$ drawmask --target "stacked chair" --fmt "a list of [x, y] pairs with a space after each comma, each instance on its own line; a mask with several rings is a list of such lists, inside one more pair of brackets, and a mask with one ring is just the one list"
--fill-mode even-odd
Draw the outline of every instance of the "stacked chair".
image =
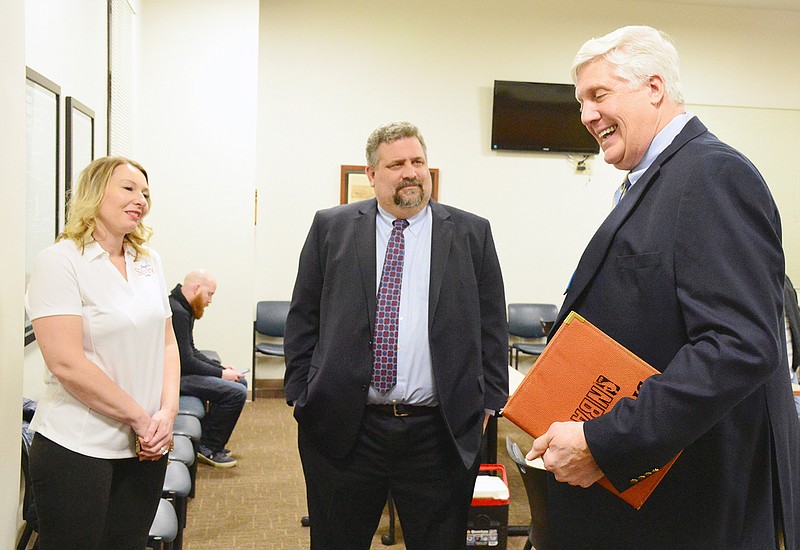
[[172, 548], [180, 550], [182, 546], [183, 532], [187, 522], [188, 500], [195, 497], [197, 470], [197, 454], [202, 432], [201, 420], [204, 416], [206, 411], [205, 403], [200, 399], [193, 396], [181, 395], [179, 399], [179, 410], [173, 426], [173, 438], [174, 446], [169, 455], [170, 462], [167, 469], [162, 497], [172, 502], [176, 512], [178, 523], [177, 533]]
[[[196, 458], [202, 429], [200, 422], [206, 413], [205, 403], [195, 396], [181, 395], [179, 399], [179, 409], [176, 419], [179, 428], [173, 429], [174, 441], [174, 448], [170, 455], [170, 459], [184, 463], [188, 467], [191, 476], [192, 486], [190, 497], [194, 498], [197, 467], [197, 462]], [[197, 421], [185, 418], [177, 419], [184, 416], [194, 417]]]
[[[32, 419], [36, 409], [36, 402], [23, 397], [22, 436], [22, 471], [25, 483], [25, 490], [23, 500], [23, 518], [25, 526], [18, 542], [17, 550], [25, 550], [34, 536], [37, 532], [38, 520], [31, 484], [28, 463], [29, 450], [34, 435], [29, 429], [29, 424]], [[149, 532], [148, 547], [154, 550], [173, 550], [175, 541], [179, 534], [179, 524], [177, 510], [168, 499], [162, 498], [159, 503], [157, 513]], [[185, 466], [181, 464], [184, 469], [183, 484], [183, 490], [173, 489], [167, 490], [167, 480], [165, 480], [165, 494], [177, 499], [182, 492], [188, 495], [188, 471]], [[172, 474], [172, 478], [181, 479], [181, 474]], [[38, 548], [38, 543], [34, 540], [33, 549]], [[171, 484], [181, 488], [176, 482], [172, 480]]]
[[191, 481], [189, 471], [185, 464], [175, 461], [169, 461], [162, 491], [162, 501], [166, 500], [171, 503], [175, 513], [177, 521], [177, 529], [173, 541], [172, 547], [175, 550], [181, 550], [183, 530], [186, 526], [188, 500], [191, 489]]
[[[22, 403], [23, 412], [22, 419], [22, 469], [25, 485], [22, 515], [25, 525], [23, 532], [18, 543], [17, 550], [24, 550], [33, 536], [37, 531], [38, 521], [29, 472], [28, 463], [29, 451], [33, 437], [33, 433], [29, 429], [29, 424], [32, 419], [36, 409], [36, 402], [27, 398], [23, 398]], [[33, 548], [39, 548], [35, 543]]]
[[174, 507], [167, 499], [161, 498], [159, 504], [158, 509], [149, 533], [148, 542], [148, 548], [155, 550], [173, 550], [173, 544], [178, 534], [178, 518]]
[[[170, 453], [162, 494], [154, 521], [150, 529], [147, 547], [156, 550], [180, 550], [182, 543], [182, 532], [186, 525], [188, 503], [188, 499], [194, 496], [196, 473], [196, 450], [202, 431], [199, 419], [205, 412], [205, 405], [196, 397], [181, 396], [179, 410], [173, 430], [174, 448]], [[28, 456], [33, 434], [28, 428], [36, 409], [36, 402], [23, 397], [22, 434], [22, 471], [25, 483], [22, 514], [25, 525], [17, 545], [17, 550], [25, 550], [36, 533], [38, 522], [29, 473]], [[34, 539], [33, 549], [38, 547]]]

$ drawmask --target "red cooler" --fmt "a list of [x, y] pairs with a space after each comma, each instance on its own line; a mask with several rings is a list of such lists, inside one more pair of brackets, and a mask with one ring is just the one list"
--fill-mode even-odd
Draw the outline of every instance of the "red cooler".
[[507, 539], [509, 492], [505, 467], [500, 464], [481, 464], [476, 480], [470, 512], [466, 536], [466, 544], [467, 548], [476, 547], [491, 548], [495, 550], [505, 550], [507, 546]]

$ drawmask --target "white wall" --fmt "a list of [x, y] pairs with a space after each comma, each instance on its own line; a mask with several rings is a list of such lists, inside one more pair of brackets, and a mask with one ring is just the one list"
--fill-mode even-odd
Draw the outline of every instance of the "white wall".
[[25, 0], [25, 60], [27, 65], [60, 86], [62, 91], [61, 152], [60, 156], [63, 173], [64, 150], [64, 131], [63, 104], [67, 96], [72, 96], [95, 112], [95, 156], [103, 156], [106, 151], [106, 126], [107, 94], [106, 83], [107, 61], [106, 2], [95, 0]]
[[[62, 94], [60, 99], [59, 174], [62, 190], [59, 194], [63, 202], [63, 193], [65, 154], [65, 103], [67, 95], [73, 97], [95, 112], [95, 134], [94, 149], [96, 157], [106, 155], [107, 99], [106, 81], [107, 67], [107, 37], [106, 28], [107, 14], [106, 3], [95, 0], [24, 0], [25, 14], [24, 37], [24, 63], [61, 87]], [[23, 394], [27, 397], [38, 400], [44, 391], [43, 382], [44, 365], [37, 344], [33, 343], [24, 349], [24, 367]]]
[[207, 269], [219, 279], [213, 304], [194, 328], [195, 343], [199, 349], [215, 349], [225, 362], [244, 370], [251, 362], [253, 303], [254, 210], [257, 92], [258, 1], [254, 0], [170, 0], [141, 0], [139, 83], [136, 106], [136, 156], [149, 172], [153, 208], [147, 220], [156, 232], [151, 244], [163, 257], [169, 288], [181, 281], [186, 273], [199, 266]]
[[4, 174], [0, 181], [0, 218], [3, 230], [2, 235], [3, 276], [0, 289], [0, 413], [0, 470], [4, 473], [0, 477], [0, 548], [15, 548], [19, 516], [21, 415], [23, 345], [23, 302], [25, 263], [25, 242], [20, 236], [25, 232], [25, 141], [26, 125], [25, 111], [24, 0], [7, 0], [0, 3], [0, 76], [0, 103], [3, 107], [3, 125], [0, 134], [0, 163]]
[[[494, 79], [569, 83], [570, 60], [584, 41], [627, 24], [651, 24], [673, 35], [682, 58], [684, 87], [689, 103], [791, 109], [768, 134], [748, 135], [752, 128], [735, 123], [740, 115], [735, 109], [724, 112], [734, 135], [772, 144], [778, 142], [793, 155], [744, 151], [783, 180], [769, 182], [774, 187], [798, 187], [797, 115], [800, 111], [800, 40], [800, 10], [772, 12], [648, 2], [607, 1], [599, 9], [596, 2], [532, 2], [525, 0], [439, 2], [416, 0], [398, 4], [387, 0], [354, 0], [332, 3], [303, 0], [284, 2], [261, 1], [258, 169], [259, 185], [267, 200], [261, 210], [257, 235], [256, 298], [287, 298], [291, 292], [299, 253], [314, 211], [339, 203], [339, 165], [364, 163], [363, 145], [369, 132], [386, 121], [408, 119], [417, 124], [427, 139], [431, 166], [441, 169], [440, 201], [478, 213], [491, 220], [505, 278], [508, 301], [561, 303], [563, 291], [585, 245], [610, 208], [612, 193], [622, 176], [599, 156], [591, 159], [590, 174], [575, 175], [574, 162], [559, 154], [490, 152], [492, 89]], [[800, 282], [800, 227], [796, 222], [797, 203], [782, 201], [790, 270]], [[788, 194], [776, 191], [779, 201]]]

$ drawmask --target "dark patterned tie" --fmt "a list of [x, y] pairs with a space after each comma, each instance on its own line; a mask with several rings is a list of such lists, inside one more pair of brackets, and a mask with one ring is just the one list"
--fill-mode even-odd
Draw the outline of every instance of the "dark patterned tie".
[[388, 241], [381, 280], [377, 295], [376, 314], [373, 338], [373, 348], [374, 364], [371, 384], [383, 396], [396, 385], [397, 374], [398, 323], [404, 256], [404, 242], [403, 231], [410, 223], [406, 220], [397, 219], [393, 223], [393, 228]]

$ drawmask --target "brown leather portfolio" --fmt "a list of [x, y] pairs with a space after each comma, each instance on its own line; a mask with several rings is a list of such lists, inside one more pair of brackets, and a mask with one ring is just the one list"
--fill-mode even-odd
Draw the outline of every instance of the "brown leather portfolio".
[[[636, 398], [644, 379], [659, 372], [576, 313], [570, 313], [504, 407], [501, 414], [534, 438], [545, 433], [551, 424], [558, 421], [587, 421], [604, 414], [623, 398]], [[631, 481], [631, 487], [621, 492], [617, 491], [605, 476], [597, 483], [639, 510], [677, 458], [677, 456], [661, 468], [646, 472]]]

